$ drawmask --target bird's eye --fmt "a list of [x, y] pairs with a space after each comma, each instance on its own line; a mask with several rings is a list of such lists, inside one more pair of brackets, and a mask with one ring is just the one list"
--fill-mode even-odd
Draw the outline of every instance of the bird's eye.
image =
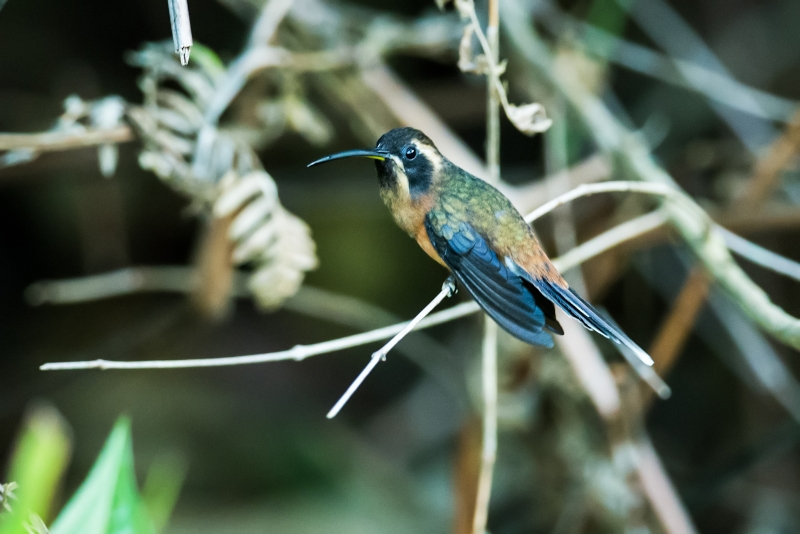
[[409, 160], [413, 160], [417, 155], [417, 151], [415, 147], [411, 146], [406, 148], [405, 153], [405, 158]]

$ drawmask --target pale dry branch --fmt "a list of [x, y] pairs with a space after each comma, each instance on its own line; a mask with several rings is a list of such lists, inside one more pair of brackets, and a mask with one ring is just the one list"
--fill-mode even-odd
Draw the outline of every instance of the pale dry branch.
[[[203, 367], [250, 364], [291, 359], [300, 360], [316, 355], [361, 345], [391, 337], [402, 331], [409, 323], [402, 323], [369, 332], [308, 346], [298, 346], [290, 350], [273, 353], [234, 357], [192, 360], [137, 362], [118, 362], [102, 360], [87, 362], [69, 362], [46, 364], [42, 366], [43, 370], [97, 368], [104, 369], [137, 369], [152, 368]], [[143, 290], [142, 284], [144, 279], [129, 271], [123, 271], [106, 277], [102, 275], [95, 280], [80, 279], [63, 283], [54, 282], [46, 283], [29, 290], [36, 300], [42, 302], [60, 299], [68, 301], [81, 291], [93, 296], [106, 291], [119, 291], [113, 284], [122, 282], [128, 286], [130, 292]], [[479, 308], [475, 302], [468, 302], [431, 315], [418, 323], [417, 328], [424, 328], [439, 324], [477, 312]], [[187, 283], [176, 273], [165, 273], [163, 278], [155, 277], [154, 281], [168, 288]], [[599, 253], [621, 242], [619, 235], [611, 234], [612, 239], [605, 245], [599, 242], [601, 235], [589, 242], [591, 248]], [[555, 258], [554, 262], [559, 270], [565, 270], [573, 266]], [[573, 260], [586, 259], [584, 254], [575, 253], [580, 247], [573, 250]], [[536, 217], [543, 216], [546, 212], [537, 209]], [[550, 202], [552, 210], [562, 202]], [[621, 188], [620, 183], [615, 183], [614, 187]], [[632, 238], [639, 234], [628, 233]]]
[[634, 192], [669, 197], [678, 197], [681, 192], [674, 187], [663, 184], [654, 184], [638, 182], [622, 181], [612, 181], [593, 184], [583, 184], [541, 206], [529, 214], [525, 216], [525, 220], [530, 223], [535, 220], [561, 206], [578, 198], [595, 194], [609, 192]]
[[498, 400], [497, 365], [498, 337], [498, 325], [485, 314], [485, 319], [482, 347], [482, 359], [481, 376], [483, 405], [482, 410], [482, 434], [480, 460], [478, 474], [472, 534], [481, 534], [486, 532], [494, 471], [497, 455], [498, 439], [497, 432]]
[[650, 442], [642, 438], [636, 444], [635, 453], [637, 457], [636, 468], [644, 492], [665, 532], [669, 534], [693, 534], [697, 531], [688, 512], [682, 502], [655, 450]]
[[796, 111], [782, 134], [773, 141], [766, 152], [757, 162], [753, 176], [749, 181], [743, 194], [736, 202], [738, 209], [755, 210], [761, 208], [778, 185], [781, 172], [796, 156], [800, 148], [800, 111]]
[[[545, 44], [539, 40], [528, 21], [528, 16], [523, 6], [510, 2], [503, 5], [501, 17], [511, 44], [539, 76], [553, 84], [578, 112], [600, 147], [619, 156], [619, 160], [630, 173], [645, 182], [656, 186], [675, 187], [674, 182], [667, 172], [656, 163], [642, 140], [619, 123], [602, 101], [587, 89], [576, 75], [564, 69], [553, 69], [552, 58]], [[734, 261], [721, 235], [713, 230], [707, 215], [689, 196], [681, 195], [678, 202], [665, 202], [672, 224], [712, 276], [731, 296], [745, 314], [776, 338], [793, 347], [800, 348], [800, 321], [773, 303], [764, 291], [753, 282]]]
[[191, 49], [193, 42], [187, 0], [168, 0], [169, 9], [172, 34], [173, 38], [175, 53], [179, 55], [181, 64], [184, 66], [188, 65]]
[[20, 149], [29, 149], [39, 152], [62, 151], [95, 146], [110, 143], [121, 143], [133, 140], [134, 136], [130, 126], [123, 125], [110, 129], [84, 129], [73, 131], [51, 131], [27, 134], [19, 133], [0, 133], [0, 151]]
[[796, 262], [762, 247], [731, 232], [719, 226], [716, 228], [722, 235], [728, 248], [734, 253], [762, 267], [784, 275], [800, 282], [800, 263]]
[[439, 294], [413, 319], [407, 323], [405, 327], [380, 349], [372, 354], [371, 359], [369, 363], [348, 388], [342, 396], [331, 409], [326, 416], [329, 419], [335, 417], [378, 363], [384, 360], [389, 351], [417, 326], [444, 298], [450, 297], [455, 291], [455, 280], [451, 277], [445, 281]]
[[[484, 329], [482, 347], [482, 441], [473, 522], [473, 534], [485, 534], [487, 526], [498, 444], [497, 430], [498, 426], [498, 325], [488, 316], [484, 315]], [[499, 81], [490, 68], [486, 75], [487, 88], [486, 157], [489, 183], [497, 185], [501, 183], [500, 164], [500, 103], [502, 98], [495, 85]], [[490, 65], [497, 65], [499, 58], [499, 0], [488, 0], [488, 21], [486, 35], [488, 47], [483, 50], [490, 59]], [[472, 3], [471, 9], [473, 28], [479, 35], [479, 39], [482, 34]], [[458, 0], [462, 5], [465, 0]]]
[[[112, 273], [58, 282], [40, 282], [31, 286], [27, 292], [29, 301], [37, 303], [70, 303], [146, 291], [166, 291], [187, 292], [194, 288], [192, 270], [184, 267], [152, 268], [126, 269]], [[368, 332], [313, 345], [296, 347], [287, 351], [238, 357], [169, 361], [116, 362], [103, 360], [53, 363], [42, 365], [41, 370], [89, 369], [87, 368], [112, 369], [177, 368], [237, 365], [296, 359], [301, 360], [308, 357], [362, 345], [390, 338], [404, 329], [408, 323], [401, 323]], [[469, 315], [480, 310], [477, 304], [471, 301], [454, 306], [446, 310], [432, 314], [418, 324], [417, 329], [427, 328]], [[574, 266], [555, 259], [554, 262], [559, 269], [564, 270]], [[594, 240], [593, 249], [602, 251], [606, 249]], [[620, 243], [616, 236], [612, 246]], [[575, 253], [574, 258], [583, 256]]]
[[768, 93], [747, 85], [726, 74], [708, 69], [693, 61], [669, 56], [637, 43], [623, 39], [597, 27], [575, 19], [549, 2], [542, 2], [535, 12], [542, 14], [539, 18], [554, 34], [563, 35], [573, 32], [580, 34], [582, 39], [579, 45], [580, 53], [607, 60], [626, 68], [671, 84], [697, 92], [707, 98], [762, 119], [774, 121], [786, 122], [788, 117], [797, 107], [797, 102]]
[[649, 233], [663, 227], [669, 220], [666, 211], [659, 209], [620, 224], [572, 249], [553, 261], [561, 272], [565, 272], [574, 266], [578, 266], [591, 258], [598, 256], [604, 252], [618, 245]]
[[683, 287], [676, 297], [670, 310], [650, 348], [649, 352], [656, 362], [655, 367], [660, 374], [664, 375], [671, 369], [691, 333], [697, 316], [705, 304], [710, 286], [710, 282], [705, 272], [701, 269], [695, 269], [689, 275]]
[[[490, 85], [494, 90], [507, 117], [518, 130], [527, 135], [534, 135], [545, 131], [551, 126], [552, 122], [546, 115], [544, 107], [537, 103], [530, 103], [518, 106], [509, 102], [506, 89], [500, 78], [505, 69], [505, 65], [499, 64], [498, 55], [480, 25], [473, 0], [455, 0], [456, 7], [463, 18], [468, 19], [473, 32], [480, 44], [483, 54], [474, 61], [460, 59], [460, 63], [470, 64], [475, 63], [477, 66], [475, 71], [485, 73]], [[491, 15], [490, 20], [499, 21], [499, 10], [497, 16]], [[489, 153], [496, 150], [490, 147]], [[497, 32], [494, 33], [493, 39], [497, 37]], [[462, 51], [466, 48], [462, 43]], [[494, 27], [499, 29], [499, 23]]]
[[488, 174], [486, 167], [477, 155], [422, 101], [415, 94], [410, 88], [385, 65], [379, 65], [362, 70], [361, 77], [364, 82], [386, 105], [403, 126], [413, 126], [423, 131], [432, 138], [436, 140], [437, 147], [455, 163], [477, 177], [486, 178]]

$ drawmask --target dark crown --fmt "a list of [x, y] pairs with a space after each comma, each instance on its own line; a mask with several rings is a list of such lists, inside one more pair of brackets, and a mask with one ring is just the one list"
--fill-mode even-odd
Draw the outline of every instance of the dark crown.
[[414, 139], [435, 148], [434, 143], [422, 131], [409, 127], [403, 127], [391, 130], [380, 137], [377, 143], [376, 148], [395, 153], [410, 143]]

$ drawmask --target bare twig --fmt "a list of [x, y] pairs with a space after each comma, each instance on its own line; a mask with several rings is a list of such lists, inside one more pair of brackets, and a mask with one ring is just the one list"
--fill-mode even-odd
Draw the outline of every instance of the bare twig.
[[797, 111], [794, 115], [782, 134], [773, 141], [768, 150], [758, 161], [756, 165], [754, 175], [748, 183], [746, 189], [741, 197], [737, 202], [738, 209], [746, 209], [751, 210], [761, 208], [778, 185], [778, 181], [781, 172], [797, 154], [800, 147], [800, 111]]
[[[186, 292], [192, 287], [186, 268], [169, 268], [163, 271], [152, 271], [146, 269], [118, 271], [114, 273], [61, 282], [46, 282], [37, 284], [29, 289], [29, 298], [37, 302], [73, 302], [146, 290], [168, 290]], [[402, 323], [367, 332], [308, 346], [298, 346], [290, 350], [255, 355], [208, 359], [126, 362], [99, 360], [83, 362], [70, 362], [50, 363], [42, 366], [41, 370], [86, 369], [90, 368], [109, 369], [130, 369], [208, 367], [250, 364], [293, 359], [300, 360], [308, 357], [362, 345], [392, 337], [403, 330], [409, 323]], [[441, 324], [476, 312], [480, 309], [475, 302], [466, 302], [429, 316], [417, 325], [419, 329]], [[593, 251], [602, 252], [620, 243], [620, 235], [613, 235], [606, 246], [601, 243], [602, 235], [588, 242]], [[585, 254], [577, 252], [581, 247], [571, 250], [572, 260], [587, 259]], [[578, 264], [570, 264], [555, 259], [554, 263], [562, 271]], [[632, 238], [639, 234], [626, 234]]]
[[794, 279], [800, 281], [800, 263], [796, 262], [762, 247], [731, 232], [717, 225], [716, 230], [721, 233], [729, 249], [736, 254], [760, 266]]
[[757, 89], [742, 83], [726, 74], [709, 69], [686, 59], [674, 58], [637, 43], [628, 41], [599, 28], [575, 19], [549, 2], [542, 2], [536, 12], [542, 14], [539, 18], [557, 35], [569, 34], [568, 30], [578, 31], [582, 37], [582, 51], [591, 56], [609, 60], [621, 66], [674, 85], [695, 91], [712, 100], [762, 119], [786, 122], [788, 116], [797, 106], [796, 102]]
[[[272, 353], [222, 358], [164, 361], [120, 362], [101, 360], [82, 362], [66, 362], [45, 364], [40, 368], [44, 370], [85, 369], [89, 368], [116, 369], [175, 368], [224, 366], [250, 364], [293, 359], [300, 360], [308, 357], [361, 345], [388, 338], [402, 331], [409, 323], [403, 323], [365, 333], [308, 346], [298, 346], [289, 350]], [[49, 286], [39, 286], [34, 290], [39, 301], [68, 300], [81, 293], [93, 295], [118, 291], [117, 283], [122, 282], [128, 286], [127, 292], [143, 290], [140, 279], [135, 276], [136, 272], [122, 271], [117, 273], [112, 273], [109, 278], [99, 277], [100, 284], [84, 279], [61, 285]], [[434, 314], [419, 322], [417, 328], [424, 328], [452, 320], [478, 311], [479, 307], [473, 302], [468, 302]], [[621, 242], [619, 235], [613, 235], [607, 247], [598, 241], [600, 236], [591, 242], [591, 248], [599, 253]], [[155, 281], [170, 287], [169, 284], [176, 284], [181, 288], [185, 287], [186, 282], [177, 276], [169, 276], [168, 279]], [[565, 270], [573, 266], [557, 260], [553, 261], [559, 269]], [[574, 259], [586, 259], [583, 253], [576, 253], [579, 248], [572, 250]], [[612, 190], [621, 190], [623, 182], [615, 182]], [[549, 210], [557, 207], [561, 202], [551, 202]], [[543, 216], [547, 211], [537, 210], [535, 216]], [[633, 183], [633, 186], [643, 186], [648, 184]], [[59, 295], [59, 291], [66, 291], [66, 296]], [[661, 188], [650, 188], [662, 193]]]
[[481, 370], [483, 403], [482, 410], [482, 434], [480, 463], [473, 521], [473, 534], [485, 534], [491, 496], [491, 490], [497, 453], [497, 403], [498, 393], [497, 370], [497, 357], [498, 325], [486, 315], [485, 320], [482, 347], [482, 366]]
[[706, 301], [710, 282], [706, 273], [701, 269], [694, 269], [689, 275], [680, 292], [675, 299], [672, 307], [650, 348], [649, 352], [654, 359], [657, 372], [663, 376], [674, 364], [692, 330], [696, 318]]
[[622, 243], [641, 236], [658, 229], [668, 222], [668, 217], [664, 210], [659, 209], [620, 224], [572, 249], [565, 254], [554, 260], [554, 262], [561, 272], [565, 272], [574, 266], [578, 266], [591, 258], [598, 256], [604, 252]]
[[[521, 6], [508, 2], [500, 13], [510, 41], [537, 74], [550, 81], [571, 103], [588, 126], [596, 142], [604, 149], [619, 155], [620, 161], [628, 171], [645, 182], [674, 187], [674, 182], [667, 172], [656, 164], [642, 140], [628, 130], [616, 120], [604, 103], [588, 90], [576, 75], [564, 69], [553, 69], [550, 53], [534, 33]], [[719, 233], [712, 231], [707, 216], [691, 198], [683, 195], [680, 201], [665, 203], [673, 225], [713, 277], [734, 299], [742, 310], [753, 320], [776, 338], [796, 348], [800, 348], [800, 322], [772, 302], [763, 290], [754, 283], [736, 264]]]
[[439, 294], [413, 319], [406, 324], [404, 328], [379, 350], [372, 354], [370, 362], [354, 381], [342, 396], [327, 414], [328, 419], [335, 417], [369, 374], [380, 361], [384, 360], [389, 351], [421, 322], [443, 299], [452, 295], [455, 290], [455, 282], [452, 278], [448, 278], [443, 285]]
[[[489, 40], [480, 25], [473, 0], [457, 0], [455, 4], [462, 17], [470, 19], [470, 30], [477, 38], [483, 52], [481, 58], [486, 64], [481, 67], [477, 67], [478, 72], [485, 73], [490, 84], [496, 92], [500, 103], [507, 117], [516, 128], [527, 135], [532, 135], [546, 131], [553, 122], [547, 118], [544, 108], [539, 104], [533, 103], [520, 106], [513, 105], [509, 102], [506, 89], [500, 78], [505, 68], [500, 66], [497, 55], [493, 49]], [[490, 15], [490, 21], [495, 20], [494, 15]], [[497, 18], [499, 32], [499, 10]]]
[[180, 57], [181, 64], [185, 66], [188, 65], [191, 48], [193, 44], [189, 14], [187, 0], [168, 0], [172, 33], [174, 43], [175, 51]]
[[432, 139], [436, 139], [438, 148], [455, 163], [477, 177], [486, 178], [488, 174], [486, 167], [477, 155], [422, 101], [416, 96], [414, 92], [385, 65], [379, 65], [365, 69], [361, 73], [361, 77], [365, 84], [374, 91], [375, 95], [380, 98], [397, 118], [402, 125], [413, 126], [426, 132]]
[[110, 143], [118, 143], [131, 141], [134, 137], [131, 128], [127, 126], [119, 126], [112, 129], [91, 129], [76, 131], [51, 131], [31, 134], [13, 133], [0, 133], [0, 151], [19, 149], [31, 149], [39, 152], [58, 151], [95, 146]]
[[593, 184], [583, 184], [541, 206], [532, 212], [525, 216], [525, 220], [529, 223], [559, 207], [578, 198], [604, 192], [632, 192], [649, 194], [661, 196], [678, 197], [681, 193], [676, 188], [666, 184], [648, 183], [625, 181], [612, 181]]
[[640, 438], [636, 446], [635, 453], [637, 458], [636, 467], [644, 492], [666, 534], [693, 534], [697, 531], [688, 512], [681, 501], [651, 443], [645, 438]]
[[[498, 391], [497, 371], [498, 359], [498, 326], [489, 316], [484, 316], [484, 330], [482, 348], [482, 440], [473, 523], [473, 534], [485, 534], [488, 520], [491, 492], [498, 445], [497, 427]], [[501, 183], [500, 164], [500, 120], [499, 110], [501, 97], [495, 84], [500, 82], [491, 66], [486, 75], [487, 88], [486, 157], [489, 182], [496, 185]], [[497, 65], [499, 60], [499, 0], [488, 0], [488, 21], [486, 33], [488, 48], [484, 49], [485, 54], [490, 57], [489, 65]], [[473, 26], [481, 39], [482, 34], [473, 5], [470, 10]]]

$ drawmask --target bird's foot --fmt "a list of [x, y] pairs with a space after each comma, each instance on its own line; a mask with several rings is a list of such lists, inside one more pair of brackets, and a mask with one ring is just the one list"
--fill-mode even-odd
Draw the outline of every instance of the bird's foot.
[[448, 291], [448, 297], [453, 296], [457, 291], [456, 281], [453, 275], [450, 275], [443, 284], [442, 289]]

